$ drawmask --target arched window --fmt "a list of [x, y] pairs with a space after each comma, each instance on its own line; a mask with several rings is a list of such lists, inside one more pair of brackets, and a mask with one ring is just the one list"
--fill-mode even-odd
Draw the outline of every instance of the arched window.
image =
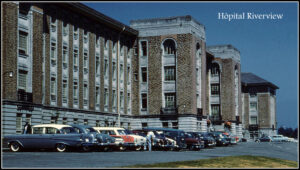
[[173, 40], [170, 39], [166, 40], [163, 44], [164, 50], [164, 54], [175, 54], [175, 48], [176, 50], [175, 46], [175, 42]]
[[219, 76], [220, 70], [219, 65], [217, 63], [213, 63], [211, 69], [211, 76]]

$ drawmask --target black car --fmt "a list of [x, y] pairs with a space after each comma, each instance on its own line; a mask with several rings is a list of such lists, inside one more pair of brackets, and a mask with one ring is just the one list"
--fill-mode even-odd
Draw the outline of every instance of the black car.
[[213, 136], [216, 141], [216, 145], [219, 146], [228, 146], [229, 144], [229, 140], [221, 133], [223, 132], [209, 132], [208, 135]]
[[187, 145], [185, 139], [185, 132], [182, 130], [167, 128], [161, 128], [147, 127], [142, 129], [155, 131], [159, 132], [159, 131], [164, 133], [162, 133], [165, 137], [170, 138], [176, 142], [175, 147], [171, 149], [177, 150], [186, 149], [187, 147]]
[[263, 137], [256, 139], [255, 142], [272, 142], [272, 138], [269, 136], [263, 136]]
[[70, 125], [79, 133], [82, 134], [92, 134], [92, 135], [94, 138], [94, 144], [93, 149], [98, 149], [101, 151], [106, 151], [111, 150], [116, 148], [115, 139], [115, 138], [110, 136], [106, 134], [99, 133], [91, 126], [85, 125], [74, 124]]
[[211, 136], [207, 133], [205, 132], [188, 132], [193, 135], [195, 136], [193, 137], [199, 138], [204, 141], [204, 146], [205, 148], [209, 147], [213, 147], [216, 146], [216, 140]]

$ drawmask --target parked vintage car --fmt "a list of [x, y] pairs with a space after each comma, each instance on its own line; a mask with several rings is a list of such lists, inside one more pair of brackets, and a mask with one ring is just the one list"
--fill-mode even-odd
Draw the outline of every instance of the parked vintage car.
[[73, 127], [69, 125], [51, 124], [41, 124], [32, 126], [31, 134], [27, 134], [11, 135], [4, 136], [5, 140], [7, 141], [11, 151], [16, 152], [20, 151], [24, 149], [54, 149], [59, 152], [64, 152], [71, 148], [81, 149], [86, 152], [90, 146], [93, 146], [93, 137], [88, 134], [81, 134], [77, 133]]
[[269, 136], [265, 136], [255, 139], [255, 142], [272, 142], [272, 138]]
[[143, 129], [159, 131], [159, 132], [163, 132], [161, 133], [168, 138], [169, 138], [175, 141], [175, 147], [171, 149], [173, 150], [177, 150], [186, 149], [187, 147], [187, 145], [185, 139], [185, 132], [182, 130], [167, 128], [161, 128], [149, 127], [145, 127], [147, 128], [143, 128]]
[[127, 134], [125, 129], [124, 128], [112, 127], [94, 127], [94, 129], [101, 133], [109, 134], [111, 136], [117, 138], [119, 137], [123, 139], [124, 142], [120, 144], [119, 149], [122, 150], [131, 149], [140, 150], [144, 149], [144, 148], [146, 144], [146, 138], [138, 135], [131, 134]]
[[271, 135], [272, 141], [273, 142], [287, 142], [288, 140], [288, 138], [283, 136], [284, 135], [273, 135], [272, 137]]
[[228, 132], [222, 132], [222, 133], [225, 138], [229, 143], [229, 144], [234, 145], [232, 144], [237, 144], [238, 141], [236, 136], [235, 136]]
[[213, 137], [214, 137], [214, 138], [216, 141], [216, 146], [228, 146], [229, 144], [229, 142], [226, 138], [222, 133], [223, 132], [209, 132], [208, 134]]
[[94, 139], [94, 145], [92, 149], [98, 149], [102, 151], [106, 151], [115, 149], [116, 147], [115, 138], [110, 136], [110, 135], [100, 133], [95, 130], [92, 126], [86, 125], [73, 124], [71, 125], [78, 133], [83, 134], [91, 134], [91, 135]]
[[199, 150], [204, 148], [204, 141], [197, 137], [194, 137], [192, 134], [185, 132], [185, 139], [187, 146], [188, 149], [191, 150]]
[[[172, 142], [171, 140], [166, 138], [162, 133], [159, 134], [158, 132], [154, 130], [140, 129], [136, 129], [131, 131], [133, 132], [133, 133], [138, 135], [146, 137], [149, 131], [153, 132], [154, 136], [153, 137], [152, 149], [155, 150], [172, 150], [172, 149], [174, 146], [174, 139]], [[148, 148], [148, 145], [147, 146]]]
[[216, 146], [216, 142], [214, 138], [206, 133], [207, 132], [188, 132], [194, 136], [194, 137], [199, 138], [204, 141], [204, 147], [212, 147]]

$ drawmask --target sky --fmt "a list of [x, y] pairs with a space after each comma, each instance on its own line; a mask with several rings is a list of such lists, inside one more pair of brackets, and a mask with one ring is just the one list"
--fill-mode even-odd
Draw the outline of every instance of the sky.
[[[299, 109], [298, 105], [299, 81], [299, 69], [298, 65], [299, 61], [298, 40], [298, 9], [299, 5], [295, 2], [257, 2], [253, 3], [219, 2], [170, 2], [125, 2], [85, 2], [84, 4], [120, 22], [129, 26], [131, 20], [152, 18], [190, 15], [196, 20], [205, 26], [206, 34], [206, 45], [212, 45], [231, 44], [239, 50], [241, 55], [241, 72], [251, 72], [264, 79], [278, 86], [276, 98], [276, 105], [278, 128], [281, 126], [294, 128], [298, 127], [298, 121]], [[258, 14], [283, 14], [282, 19], [276, 19], [272, 20], [268, 19], [256, 20], [247, 19], [247, 13]], [[240, 14], [245, 13], [245, 19], [234, 20], [222, 19], [217, 18], [219, 13], [236, 14]]]

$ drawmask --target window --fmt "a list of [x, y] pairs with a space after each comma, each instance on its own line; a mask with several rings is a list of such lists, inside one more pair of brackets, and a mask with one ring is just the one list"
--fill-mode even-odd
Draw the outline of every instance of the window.
[[56, 65], [56, 43], [53, 43], [52, 41], [51, 45], [51, 49], [50, 54], [51, 62], [52, 66]]
[[256, 125], [257, 123], [257, 116], [251, 116], [250, 119], [250, 124], [251, 124], [254, 125], [252, 124]]
[[141, 68], [142, 72], [142, 82], [147, 82], [147, 68], [145, 67], [143, 67]]
[[100, 87], [96, 87], [96, 105], [100, 105]]
[[168, 128], [168, 122], [162, 122], [163, 129], [164, 128]]
[[51, 101], [55, 101], [56, 99], [56, 78], [55, 77], [51, 77], [50, 91], [51, 95]]
[[113, 53], [116, 53], [117, 49], [117, 43], [115, 42], [113, 42]]
[[25, 55], [27, 55], [28, 38], [28, 33], [21, 31], [19, 31], [19, 53]]
[[100, 121], [98, 120], [96, 120], [96, 127], [100, 127]]
[[88, 68], [88, 56], [87, 52], [84, 52], [84, 61], [83, 65], [84, 63], [84, 68]]
[[105, 39], [105, 47], [104, 45], [105, 50], [108, 50], [109, 46], [109, 42], [108, 39]]
[[17, 114], [16, 117], [16, 133], [22, 133], [22, 114]]
[[27, 82], [27, 71], [19, 70], [18, 79], [18, 88], [21, 89], [25, 90], [26, 92]]
[[74, 89], [73, 96], [76, 101], [78, 98], [78, 83], [76, 82], [74, 82]]
[[88, 125], [88, 119], [84, 119], [84, 125]]
[[116, 90], [114, 90], [113, 89], [112, 94], [113, 107], [114, 109], [117, 105], [117, 101]]
[[148, 127], [148, 124], [144, 122], [143, 124], [142, 122], [142, 128], [144, 128]]
[[56, 134], [57, 129], [52, 127], [46, 127], [45, 130], [45, 134]]
[[78, 38], [78, 27], [74, 26], [74, 39], [77, 40]]
[[257, 111], [257, 102], [250, 102], [250, 111]]
[[63, 25], [63, 35], [66, 36], [67, 36], [68, 32], [68, 24], [64, 22]]
[[123, 92], [120, 92], [120, 108], [123, 109], [124, 107], [124, 97]]
[[127, 96], [127, 107], [130, 108], [131, 100], [130, 101], [131, 97], [130, 99], [130, 93], [128, 93]]
[[100, 36], [97, 36], [96, 39], [96, 45], [99, 49], [100, 45]]
[[196, 68], [196, 82], [198, 86], [199, 84], [199, 70], [200, 69]]
[[178, 129], [178, 122], [172, 122], [172, 128], [174, 129]]
[[219, 65], [215, 63], [212, 64], [211, 72], [211, 76], [219, 76], [220, 70], [219, 69]]
[[56, 124], [58, 119], [58, 117], [56, 116], [52, 116], [51, 118], [51, 122], [49, 123], [53, 124]]
[[28, 18], [28, 11], [20, 9], [19, 10], [19, 18], [21, 18], [27, 20]]
[[120, 52], [120, 56], [123, 56], [124, 54], [124, 47], [125, 46], [121, 45]]
[[36, 134], [43, 134], [43, 129], [45, 128], [41, 127], [35, 127], [37, 128], [33, 128], [33, 132], [31, 133]]
[[147, 94], [142, 94], [142, 110], [146, 110], [147, 108]]
[[63, 63], [67, 63], [68, 62], [67, 59], [68, 59], [67, 46], [63, 46]]
[[88, 88], [87, 84], [84, 84], [84, 92], [83, 96], [86, 101], [88, 97]]
[[219, 120], [220, 112], [220, 105], [211, 105], [211, 111], [212, 119], [214, 119]]
[[84, 34], [84, 43], [88, 43], [88, 33], [85, 29]]
[[175, 79], [175, 66], [166, 66], [165, 69], [165, 81], [174, 81]]
[[67, 80], [63, 80], [62, 96], [63, 102], [63, 103], [67, 103], [68, 90], [66, 89], [68, 89], [67, 84]]
[[65, 116], [63, 119], [63, 122], [62, 122], [64, 125], [67, 124], [67, 118]]
[[51, 31], [54, 32], [56, 31], [56, 19], [52, 17], [51, 20]]
[[116, 80], [117, 74], [116, 67], [116, 63], [114, 62], [112, 62], [112, 70], [113, 74], [112, 72], [113, 76], [113, 80]]
[[220, 93], [220, 85], [218, 84], [211, 84], [211, 95], [219, 95]]
[[168, 108], [175, 108], [176, 105], [175, 100], [176, 102], [175, 97], [175, 93], [165, 93], [165, 107]]
[[105, 100], [104, 105], [107, 106], [108, 106], [108, 102], [109, 98], [108, 94], [108, 90], [106, 87], [104, 90], [104, 96]]
[[74, 124], [77, 124], [78, 122], [78, 118], [74, 118], [73, 121]]
[[104, 65], [105, 77], [108, 77], [108, 62], [106, 58], [104, 61]]
[[142, 56], [147, 56], [147, 42], [145, 41], [141, 41], [141, 52]]
[[123, 64], [120, 64], [120, 82], [122, 83], [124, 78], [123, 71]]
[[100, 74], [100, 57], [98, 56], [96, 56], [96, 73], [99, 74]]
[[172, 54], [175, 54], [175, 42], [173, 40], [169, 39], [167, 40], [163, 43], [164, 49], [164, 54], [170, 54], [168, 55]]
[[78, 63], [78, 50], [74, 50], [74, 62], [73, 60], [74, 64], [74, 69], [76, 67], [77, 69]]

